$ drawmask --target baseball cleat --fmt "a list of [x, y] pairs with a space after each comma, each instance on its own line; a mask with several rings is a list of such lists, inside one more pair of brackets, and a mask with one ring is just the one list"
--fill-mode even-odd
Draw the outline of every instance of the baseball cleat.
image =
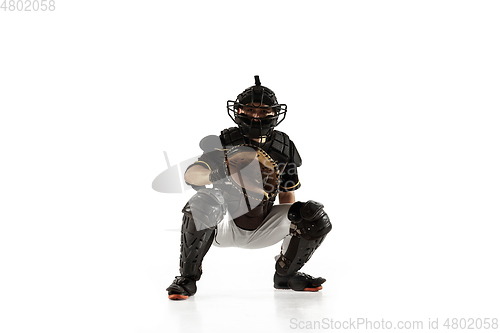
[[166, 289], [168, 292], [168, 298], [172, 300], [185, 300], [192, 296], [196, 293], [197, 289], [196, 285], [196, 281], [189, 278], [184, 277], [180, 276], [176, 276], [172, 284]]
[[301, 272], [297, 272], [291, 275], [282, 276], [275, 273], [274, 278], [274, 289], [291, 289], [295, 291], [305, 291], [314, 292], [318, 291], [322, 289], [322, 284], [327, 280], [321, 277], [315, 278], [307, 274]]

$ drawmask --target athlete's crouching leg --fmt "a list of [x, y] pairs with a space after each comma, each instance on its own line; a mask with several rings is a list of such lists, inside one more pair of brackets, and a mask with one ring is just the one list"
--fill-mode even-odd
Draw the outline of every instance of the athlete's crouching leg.
[[200, 278], [202, 274], [202, 262], [213, 241], [217, 224], [222, 220], [226, 212], [225, 204], [220, 191], [213, 189], [202, 189], [197, 192], [189, 201], [185, 206], [182, 211], [184, 213], [181, 231], [180, 260], [180, 276], [175, 277], [174, 281], [167, 289], [170, 299], [185, 299], [195, 294], [197, 290], [196, 283]]
[[323, 209], [323, 205], [315, 201], [310, 200], [305, 203], [301, 202], [297, 202], [292, 205], [288, 212], [288, 219], [291, 221], [290, 230], [292, 237], [285, 253], [281, 253], [276, 263], [276, 272], [274, 278], [274, 284], [276, 289], [292, 289], [298, 291], [316, 291], [322, 289], [321, 284], [327, 280], [323, 278], [314, 278], [304, 273], [298, 272], [311, 257], [314, 252], [321, 244], [332, 228], [330, 221], [326, 213]]

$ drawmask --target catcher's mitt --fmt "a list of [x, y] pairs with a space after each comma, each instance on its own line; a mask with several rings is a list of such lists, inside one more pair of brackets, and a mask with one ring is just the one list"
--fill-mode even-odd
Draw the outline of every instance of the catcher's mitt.
[[264, 200], [268, 200], [275, 196], [278, 190], [279, 180], [279, 173], [277, 164], [265, 151], [258, 147], [246, 144], [244, 145], [236, 146], [226, 151], [226, 158], [227, 174], [232, 186], [236, 188], [247, 198], [260, 202]]

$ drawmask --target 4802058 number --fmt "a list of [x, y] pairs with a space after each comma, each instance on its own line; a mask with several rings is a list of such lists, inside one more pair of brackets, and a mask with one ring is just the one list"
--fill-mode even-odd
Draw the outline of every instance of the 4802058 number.
[[2, 4], [0, 5], [0, 9], [6, 11], [54, 11], [56, 7], [55, 6], [55, 0], [3, 0]]
[[448, 329], [479, 329], [477, 330], [486, 329], [495, 329], [495, 330], [499, 328], [499, 322], [498, 318], [447, 318], [443, 325], [445, 327]]

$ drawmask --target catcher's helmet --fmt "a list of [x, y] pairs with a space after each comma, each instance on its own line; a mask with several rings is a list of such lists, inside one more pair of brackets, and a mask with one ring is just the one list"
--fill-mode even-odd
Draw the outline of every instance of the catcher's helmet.
[[[273, 91], [265, 86], [262, 86], [258, 74], [255, 77], [255, 85], [248, 88], [238, 95], [236, 101], [227, 100], [227, 111], [232, 120], [240, 127], [244, 134], [252, 138], [256, 138], [268, 136], [272, 133], [273, 128], [283, 121], [286, 115], [287, 109], [286, 104], [279, 104]], [[263, 107], [272, 109], [272, 114], [262, 118], [257, 118], [251, 117], [239, 111], [249, 105], [258, 108]]]

